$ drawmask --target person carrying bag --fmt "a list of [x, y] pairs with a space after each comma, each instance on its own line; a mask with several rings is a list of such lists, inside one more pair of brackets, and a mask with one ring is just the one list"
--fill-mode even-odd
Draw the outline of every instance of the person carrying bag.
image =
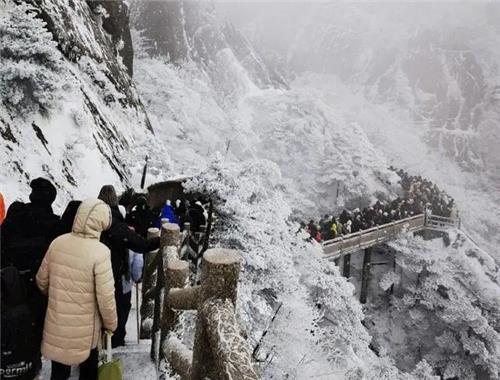
[[99, 241], [101, 232], [109, 228], [111, 224], [111, 211], [108, 205], [98, 199], [87, 199], [80, 204], [75, 217], [71, 233], [64, 234], [53, 241], [46, 253], [36, 277], [37, 284], [41, 292], [48, 297], [48, 309], [45, 318], [41, 351], [45, 358], [52, 361], [51, 380], [67, 380], [71, 373], [71, 366], [80, 365], [80, 380], [96, 380], [98, 371], [98, 344], [102, 329], [113, 331], [117, 328], [117, 317], [114, 293], [114, 282], [109, 249]]
[[112, 355], [112, 346], [111, 339], [112, 333], [106, 331], [104, 335], [105, 335], [105, 351], [106, 355], [104, 360], [102, 364], [98, 367], [98, 380], [123, 380], [123, 370], [121, 361], [118, 359], [113, 360]]

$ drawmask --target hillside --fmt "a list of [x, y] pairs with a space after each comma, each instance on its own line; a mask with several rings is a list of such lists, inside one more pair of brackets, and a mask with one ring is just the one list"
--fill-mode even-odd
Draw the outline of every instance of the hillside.
[[[118, 52], [132, 49], [131, 44], [123, 45], [121, 35], [114, 36], [106, 31], [107, 19], [119, 20], [118, 16], [109, 16], [114, 11], [92, 3], [59, 0], [14, 6], [13, 2], [2, 3], [1, 39], [2, 45], [0, 81], [2, 100], [0, 107], [1, 150], [0, 155], [2, 170], [0, 177], [4, 194], [9, 201], [25, 196], [30, 179], [42, 175], [54, 180], [60, 191], [57, 206], [62, 207], [70, 196], [79, 197], [94, 194], [102, 183], [138, 184], [136, 171], [140, 169], [146, 153], [153, 149], [161, 153], [161, 145], [156, 143], [150, 122], [129, 75], [132, 69], [130, 57], [123, 59]], [[158, 154], [158, 167], [169, 168], [169, 160], [167, 154]], [[120, 2], [102, 2], [112, 7], [119, 6]], [[126, 18], [122, 27], [129, 30]]]
[[297, 4], [260, 6], [247, 4], [242, 12], [239, 7], [229, 4], [221, 5], [228, 19], [233, 20], [264, 56], [264, 60], [282, 62], [294, 89], [305, 88], [335, 110], [338, 117], [361, 127], [371, 143], [380, 151], [384, 152], [390, 163], [423, 175], [437, 183], [457, 200], [467, 229], [481, 245], [500, 260], [496, 253], [499, 241], [500, 200], [498, 196], [500, 164], [496, 148], [500, 135], [500, 119], [498, 99], [500, 58], [496, 47], [500, 42], [500, 8], [497, 4], [471, 3], [452, 6], [445, 4], [331, 4]]
[[[500, 216], [496, 177], [496, 137], [498, 114], [496, 109], [494, 49], [498, 29], [491, 22], [482, 26], [491, 38], [479, 45], [477, 34], [461, 40], [492, 56], [464, 53], [466, 46], [454, 46], [451, 52], [443, 48], [453, 43], [454, 29], [431, 32], [432, 27], [400, 33], [399, 21], [386, 30], [387, 44], [372, 40], [380, 15], [354, 6], [342, 16], [332, 8], [311, 9], [298, 28], [288, 49], [267, 54], [264, 36], [246, 26], [241, 29], [219, 16], [217, 3], [177, 1], [107, 1], [35, 0], [0, 2], [0, 138], [1, 190], [8, 202], [27, 199], [29, 181], [41, 175], [50, 179], [59, 187], [55, 210], [61, 211], [69, 200], [95, 195], [102, 184], [111, 183], [121, 190], [129, 185], [137, 189], [146, 154], [150, 158], [146, 185], [178, 175], [189, 177], [186, 188], [212, 195], [218, 214], [212, 244], [239, 249], [244, 261], [239, 289], [238, 312], [251, 347], [260, 346], [255, 355], [262, 378], [387, 379], [431, 379], [445, 367], [441, 361], [416, 355], [404, 361], [405, 349], [372, 349], [392, 345], [392, 339], [383, 340], [384, 328], [366, 327], [365, 313], [375, 319], [384, 313], [364, 308], [353, 295], [354, 288], [333, 263], [322, 260], [320, 245], [307, 241], [297, 222], [347, 208], [363, 207], [377, 199], [386, 200], [401, 194], [398, 178], [387, 166], [394, 164], [432, 179], [457, 199], [465, 227], [490, 255], [498, 259]], [[491, 300], [491, 293], [498, 289], [498, 268], [487, 253], [466, 256], [478, 247], [462, 242], [459, 247], [443, 247], [405, 237], [391, 247], [409, 257], [440, 255], [439, 265], [457, 270], [449, 275], [450, 288], [464, 289], [459, 298], [471, 302], [474, 313], [489, 313], [479, 326], [495, 334], [489, 341], [482, 330], [472, 343], [464, 338], [450, 359], [450, 368], [467, 356], [468, 344], [488, 342], [489, 347], [455, 373], [494, 376], [499, 361], [483, 358], [498, 352], [498, 304]], [[429, 312], [427, 323], [456, 332], [455, 326]], [[388, 309], [402, 324], [404, 308]], [[487, 284], [488, 291], [476, 297], [480, 284]], [[473, 262], [474, 272], [466, 273], [465, 267]], [[426, 72], [418, 69], [425, 57], [425, 61]], [[430, 350], [432, 339], [422, 345]], [[350, 24], [367, 29], [356, 31]], [[464, 286], [460, 275], [468, 277]], [[429, 336], [417, 335], [423, 341]]]

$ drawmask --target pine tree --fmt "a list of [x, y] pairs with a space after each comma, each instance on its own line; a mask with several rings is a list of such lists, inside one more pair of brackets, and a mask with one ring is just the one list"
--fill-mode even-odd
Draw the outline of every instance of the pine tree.
[[[394, 310], [392, 317], [403, 321], [406, 334], [407, 353], [416, 354], [415, 360], [425, 359], [443, 378], [478, 379], [489, 378], [497, 380], [500, 376], [500, 326], [498, 319], [500, 304], [494, 297], [499, 294], [500, 286], [494, 279], [488, 278], [470, 253], [472, 249], [458, 245], [446, 248], [438, 241], [424, 241], [419, 238], [407, 237], [392, 245], [399, 251], [395, 258], [402, 272], [401, 281], [398, 291], [398, 296], [393, 299]], [[477, 289], [478, 283], [482, 286], [481, 291]]]
[[44, 113], [54, 106], [59, 95], [59, 91], [64, 82], [61, 78], [63, 71], [62, 59], [50, 32], [48, 32], [43, 21], [37, 18], [34, 8], [24, 3], [13, 7], [0, 18], [0, 95], [2, 102], [6, 107], [15, 109], [20, 113], [40, 112]]

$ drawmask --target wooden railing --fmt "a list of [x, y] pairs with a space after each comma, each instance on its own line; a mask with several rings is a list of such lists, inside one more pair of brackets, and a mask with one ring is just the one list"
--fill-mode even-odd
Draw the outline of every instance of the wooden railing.
[[198, 314], [193, 351], [184, 346], [176, 337], [171, 337], [165, 344], [165, 355], [173, 368], [182, 379], [191, 380], [201, 380], [207, 378], [225, 380], [253, 380], [259, 378], [252, 361], [251, 351], [247, 342], [242, 336], [236, 319], [235, 310], [237, 295], [237, 286], [240, 268], [240, 256], [236, 251], [224, 249], [208, 249], [203, 256], [201, 278], [201, 285], [180, 289], [170, 289], [167, 298], [168, 304], [175, 310], [197, 310]]
[[[152, 337], [151, 358], [158, 364], [161, 359], [166, 358], [177, 374], [183, 379], [195, 380], [208, 378], [217, 379], [260, 379], [252, 363], [251, 350], [241, 334], [235, 311], [241, 257], [236, 251], [224, 249], [209, 249], [204, 253], [201, 268], [201, 285], [186, 287], [189, 275], [189, 263], [179, 258], [181, 239], [179, 227], [175, 224], [163, 223], [160, 235], [160, 250], [146, 255], [143, 285], [143, 304], [141, 308], [142, 318], [142, 337]], [[187, 349], [174, 335], [177, 330], [181, 310], [198, 310], [193, 351]], [[158, 236], [158, 229], [150, 229], [149, 236]]]
[[[163, 281], [160, 281], [160, 288], [157, 288], [157, 279], [159, 264], [159, 253], [163, 248], [150, 252], [144, 255], [144, 267], [142, 287], [141, 321], [140, 326], [140, 335], [141, 339], [148, 339], [152, 337], [152, 333], [154, 320], [155, 294], [157, 298], [162, 288]], [[195, 232], [191, 231], [190, 223], [185, 223], [183, 232], [170, 232], [176, 235], [170, 239], [174, 242], [179, 251], [179, 255], [182, 260], [193, 262], [193, 271], [188, 272], [195, 281], [197, 276], [196, 272], [199, 266], [199, 259], [206, 248], [209, 238], [211, 223], [211, 217], [208, 226], [201, 226], [201, 232]], [[148, 231], [148, 239], [154, 238], [160, 236], [160, 229], [151, 227]], [[162, 219], [162, 224], [169, 223], [168, 219]], [[176, 224], [170, 226], [177, 231]]]

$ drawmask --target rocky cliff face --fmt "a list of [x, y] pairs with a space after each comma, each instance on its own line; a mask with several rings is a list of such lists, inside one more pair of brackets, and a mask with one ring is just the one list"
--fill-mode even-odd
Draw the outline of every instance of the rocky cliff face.
[[267, 67], [244, 36], [231, 25], [220, 21], [216, 16], [213, 4], [207, 3], [187, 1], [154, 1], [134, 0], [131, 6], [133, 15], [133, 25], [138, 31], [143, 39], [146, 50], [150, 56], [156, 57], [161, 56], [165, 57], [171, 62], [179, 64], [191, 61], [197, 64], [210, 75], [214, 83], [229, 82], [219, 70], [222, 61], [230, 54], [247, 70], [251, 81], [261, 88], [277, 87], [282, 88], [287, 87], [286, 80], [277, 72]]
[[433, 149], [443, 152], [467, 170], [473, 171], [486, 169], [488, 157], [484, 156], [480, 146], [482, 126], [493, 118], [489, 84], [479, 58], [470, 47], [459, 31], [448, 33], [428, 29], [419, 31], [407, 42], [407, 50], [394, 50], [385, 52], [391, 65], [382, 68], [376, 64], [371, 65], [371, 74], [365, 84], [370, 87], [369, 94], [376, 102], [394, 102], [410, 109], [416, 124], [424, 130], [424, 138]]
[[[2, 93], [2, 103], [0, 107], [1, 155], [2, 165], [1, 182], [7, 184], [10, 199], [20, 196], [29, 180], [40, 175], [53, 179], [64, 193], [93, 194], [98, 186], [106, 182], [125, 185], [134, 182], [135, 171], [149, 148], [157, 149], [150, 122], [132, 82], [133, 51], [128, 23], [128, 7], [124, 2], [116, 1], [29, 0], [3, 3], [1, 16], [3, 45], [2, 64], [3, 70], [0, 75], [1, 85], [12, 93]], [[44, 91], [32, 91], [44, 83]], [[15, 24], [22, 22], [24, 27], [16, 29]], [[28, 35], [35, 35], [38, 39], [30, 39]]]
[[500, 83], [499, 58], [496, 47], [500, 42], [498, 24], [500, 7], [486, 4], [464, 4], [454, 7], [438, 4], [384, 4], [348, 4], [341, 7], [325, 5], [310, 8], [308, 13], [294, 24], [299, 31], [292, 35], [288, 48], [283, 54], [287, 56], [290, 70], [300, 72], [309, 70], [336, 75], [348, 84], [357, 92], [363, 92], [368, 100], [378, 105], [388, 106], [393, 113], [407, 113], [417, 133], [425, 140], [432, 151], [441, 153], [457, 163], [467, 171], [485, 172], [492, 176], [499, 165], [498, 157], [492, 152], [490, 141], [500, 142], [499, 137], [500, 114], [498, 110], [498, 87]]
[[[125, 94], [127, 98], [120, 100], [131, 105], [140, 104], [132, 89], [131, 80], [133, 69], [133, 51], [128, 19], [129, 15], [128, 6], [120, 0], [116, 1], [101, 1], [97, 0], [81, 1], [65, 1], [27, 0], [26, 3], [31, 4], [38, 12], [41, 19], [46, 22], [48, 31], [52, 33], [54, 40], [58, 43], [58, 47], [65, 57], [72, 62], [78, 62], [83, 57], [88, 57], [105, 66], [104, 74], [120, 92]], [[120, 61], [118, 57], [123, 59], [123, 64]], [[128, 69], [124, 71], [124, 66]]]
[[102, 23], [103, 29], [111, 36], [112, 42], [115, 48], [115, 53], [120, 55], [127, 70], [129, 77], [133, 77], [133, 50], [132, 41], [129, 24], [129, 18], [130, 14], [128, 5], [122, 1], [87, 0], [87, 2], [91, 8], [95, 13], [100, 13], [99, 7], [103, 7], [107, 14]]

